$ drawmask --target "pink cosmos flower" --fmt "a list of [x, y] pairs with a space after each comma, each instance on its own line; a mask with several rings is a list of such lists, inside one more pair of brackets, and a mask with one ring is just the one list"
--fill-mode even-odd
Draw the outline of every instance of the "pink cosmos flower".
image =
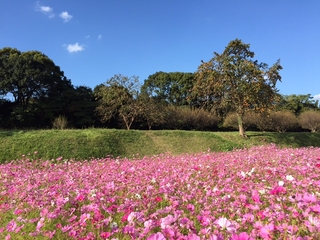
[[146, 229], [150, 229], [153, 224], [153, 220], [148, 220], [144, 222], [144, 226]]
[[54, 235], [56, 232], [56, 230], [52, 230], [54, 231], [48, 231], [44, 233], [44, 236], [49, 237], [47, 238], [52, 239]]
[[18, 233], [24, 226], [24, 224], [22, 224], [22, 225], [18, 227], [15, 229], [15, 233]]
[[188, 210], [192, 212], [194, 211], [194, 207], [195, 208], [193, 204], [188, 204], [187, 207]]
[[235, 231], [235, 227], [227, 218], [221, 217], [221, 218], [216, 221], [216, 222], [222, 229], [226, 229], [228, 232], [232, 232]]
[[163, 199], [159, 196], [158, 195], [155, 199], [156, 202], [161, 202], [162, 200]]
[[106, 239], [110, 237], [111, 235], [111, 233], [109, 232], [102, 232], [101, 231], [100, 236], [102, 239]]
[[197, 215], [198, 220], [202, 226], [206, 227], [207, 226], [210, 224], [210, 220], [207, 216], [203, 215], [199, 215], [198, 217]]
[[12, 220], [8, 223], [6, 228], [8, 232], [12, 232], [16, 229], [17, 225], [14, 219]]
[[84, 201], [85, 200], [85, 196], [81, 194], [77, 195], [78, 196], [74, 199], [80, 202]]
[[14, 212], [14, 214], [19, 215], [24, 211], [20, 209], [16, 209]]
[[131, 212], [126, 212], [128, 213], [125, 213], [121, 219], [121, 222], [125, 222], [128, 221], [128, 217], [130, 213]]
[[65, 226], [61, 228], [62, 232], [66, 232], [72, 229], [72, 226], [68, 225], [66, 226]]
[[222, 235], [218, 234], [218, 235], [213, 234], [209, 236], [208, 240], [224, 240], [224, 237]]
[[48, 213], [48, 209], [47, 208], [43, 208], [40, 213], [41, 218], [42, 217], [45, 217]]
[[148, 237], [147, 240], [166, 240], [166, 239], [162, 233], [160, 232], [153, 234]]
[[317, 200], [316, 196], [312, 194], [304, 193], [303, 197], [303, 201], [308, 203], [312, 202], [313, 203], [317, 201]]
[[259, 195], [257, 191], [253, 191], [252, 196], [252, 200], [256, 203], [261, 203]]
[[308, 221], [305, 221], [305, 225], [306, 225], [310, 232], [315, 232], [319, 231], [320, 227], [320, 220], [318, 218], [311, 216], [309, 216], [308, 219]]
[[160, 220], [160, 225], [162, 229], [165, 229], [166, 227], [171, 225], [175, 220], [173, 216], [171, 215], [166, 216], [168, 217], [162, 218]]
[[251, 240], [252, 238], [245, 232], [241, 232], [239, 235], [235, 234], [232, 235], [231, 240]]
[[166, 238], [171, 239], [175, 236], [175, 232], [169, 227], [165, 227], [167, 228], [163, 229], [163, 231], [162, 231], [164, 235]]
[[36, 231], [38, 231], [43, 227], [45, 218], [43, 216], [38, 222], [36, 227]]
[[80, 218], [80, 225], [82, 226], [86, 226], [86, 221], [91, 217], [89, 213], [85, 213], [81, 215]]
[[271, 239], [271, 235], [273, 230], [274, 230], [274, 224], [270, 223], [270, 224], [263, 226], [260, 230], [260, 236], [264, 239]]
[[193, 233], [192, 233], [188, 235], [186, 239], [189, 240], [200, 240], [200, 237]]
[[286, 189], [282, 186], [276, 186], [276, 187], [271, 190], [270, 189], [270, 194], [275, 195], [279, 195], [281, 193], [286, 193]]

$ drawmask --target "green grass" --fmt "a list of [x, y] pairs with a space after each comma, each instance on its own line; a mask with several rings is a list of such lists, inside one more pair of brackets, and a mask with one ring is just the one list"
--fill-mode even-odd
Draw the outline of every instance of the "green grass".
[[51, 159], [59, 157], [77, 159], [101, 158], [107, 155], [126, 157], [131, 158], [137, 154], [144, 156], [165, 153], [170, 153], [174, 155], [184, 153], [202, 152], [211, 149], [211, 151], [228, 151], [233, 149], [265, 144], [272, 143], [285, 147], [300, 147], [313, 146], [320, 147], [320, 133], [313, 133], [305, 132], [295, 133], [247, 132], [249, 138], [245, 139], [239, 137], [237, 132], [209, 132], [187, 131], [171, 131], [167, 130], [159, 131], [151, 131], [104, 129], [86, 129], [82, 130], [60, 130], [0, 131], [0, 162], [10, 161], [16, 159], [21, 159], [22, 154], [29, 155], [32, 159], [34, 151], [38, 151], [37, 158], [46, 159]]

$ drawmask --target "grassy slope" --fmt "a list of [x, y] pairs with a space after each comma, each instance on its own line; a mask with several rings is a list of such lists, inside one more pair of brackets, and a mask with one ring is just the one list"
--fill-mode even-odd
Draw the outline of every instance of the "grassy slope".
[[104, 129], [86, 129], [82, 130], [48, 130], [26, 131], [0, 131], [0, 162], [21, 158], [21, 155], [31, 153], [31, 159], [34, 151], [38, 151], [38, 157], [45, 159], [57, 158], [62, 155], [64, 158], [85, 159], [92, 157], [99, 158], [107, 155], [131, 157], [138, 153], [141, 156], [158, 154], [168, 152], [172, 154], [188, 153], [205, 151], [210, 148], [213, 151], [226, 151], [238, 148], [269, 143], [275, 143], [282, 146], [298, 147], [311, 146], [315, 146], [320, 147], [320, 133], [270, 133], [248, 132], [249, 139], [243, 139], [239, 137], [237, 132], [208, 132], [186, 131], [148, 131]]

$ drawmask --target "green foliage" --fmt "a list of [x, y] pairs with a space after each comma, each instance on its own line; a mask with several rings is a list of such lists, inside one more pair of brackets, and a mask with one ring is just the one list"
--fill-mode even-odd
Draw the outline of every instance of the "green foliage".
[[38, 99], [48, 93], [52, 86], [65, 78], [59, 67], [54, 64], [54, 62], [45, 55], [38, 51], [33, 51], [21, 52], [16, 49], [8, 48], [4, 48], [0, 50], [0, 63], [1, 67], [0, 76], [0, 88], [3, 94], [11, 93], [18, 105], [26, 109], [32, 98], [33, 99]]
[[187, 105], [189, 104], [187, 100], [190, 94], [190, 90], [192, 89], [193, 85], [193, 81], [194, 75], [193, 73], [173, 72], [166, 73], [161, 71], [149, 76], [144, 82], [141, 88], [141, 92], [149, 96], [155, 98], [159, 102], [165, 102], [171, 105], [179, 106], [183, 105]]
[[101, 121], [104, 122], [108, 121], [114, 117], [120, 116], [125, 124], [127, 129], [129, 130], [135, 118], [141, 114], [142, 108], [141, 104], [138, 100], [138, 77], [133, 76], [131, 77], [124, 76], [120, 75], [114, 75], [113, 77], [106, 81], [106, 83], [98, 86], [95, 90], [95, 95], [99, 103], [98, 107], [96, 109], [97, 113], [101, 116]]
[[208, 109], [212, 109], [220, 113], [226, 113], [232, 110], [236, 112], [238, 116], [239, 134], [245, 137], [245, 132], [243, 128], [242, 118], [247, 111], [255, 110], [261, 112], [272, 106], [276, 99], [277, 95], [276, 83], [281, 79], [279, 72], [282, 68], [278, 60], [270, 69], [267, 64], [253, 60], [254, 52], [250, 51], [249, 44], [244, 44], [240, 39], [235, 39], [229, 43], [222, 54], [214, 53], [214, 57], [210, 61], [201, 63], [195, 75], [195, 82], [193, 91], [193, 98], [197, 99], [198, 103]]
[[291, 94], [293, 95], [284, 95], [280, 96], [281, 101], [280, 99], [278, 106], [276, 107], [280, 110], [287, 110], [292, 112], [297, 116], [298, 116], [304, 111], [311, 110], [315, 110], [319, 109], [318, 104], [319, 106], [318, 100], [314, 100], [311, 96], [311, 94], [299, 95]]
[[10, 103], [4, 102], [1, 104], [4, 108], [1, 121], [5, 127], [12, 128], [36, 128], [51, 127], [52, 122], [56, 116], [61, 115], [68, 117], [70, 124], [79, 127], [84, 127], [93, 124], [94, 120], [92, 116], [95, 108], [95, 106], [92, 90], [83, 86], [75, 88], [60, 69], [52, 60], [42, 53], [38, 51], [33, 51], [21, 52], [16, 49], [10, 48], [4, 48], [0, 50], [0, 95], [4, 96], [11, 94], [14, 100]]
[[156, 101], [154, 97], [150, 97], [146, 94], [143, 93], [139, 95], [138, 100], [141, 104], [141, 108], [140, 117], [147, 122], [148, 128], [150, 130], [151, 130], [153, 126], [162, 125], [163, 126], [165, 122], [165, 104]]

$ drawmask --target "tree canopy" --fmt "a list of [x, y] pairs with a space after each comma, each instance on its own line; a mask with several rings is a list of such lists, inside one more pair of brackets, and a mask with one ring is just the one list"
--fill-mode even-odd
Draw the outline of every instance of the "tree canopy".
[[96, 109], [97, 113], [101, 116], [101, 121], [104, 122], [108, 121], [114, 117], [120, 116], [125, 124], [127, 129], [131, 129], [130, 128], [135, 118], [139, 115], [141, 111], [141, 107], [138, 100], [138, 78], [135, 76], [129, 77], [118, 74], [107, 80], [105, 84], [102, 84], [96, 87], [94, 91], [99, 104]]
[[243, 126], [242, 119], [246, 111], [264, 111], [275, 102], [277, 94], [276, 84], [281, 78], [279, 72], [282, 68], [279, 59], [270, 69], [266, 63], [260, 63], [256, 60], [253, 60], [255, 54], [250, 49], [250, 45], [243, 43], [240, 39], [235, 39], [228, 44], [222, 54], [214, 53], [214, 57], [206, 63], [202, 61], [195, 75], [195, 81], [192, 93], [198, 100], [200, 104], [210, 109], [216, 110], [227, 109], [227, 111], [235, 111], [238, 117], [239, 133], [242, 136], [246, 136]]
[[17, 103], [24, 108], [27, 108], [30, 100], [38, 98], [47, 94], [52, 87], [59, 82], [66, 79], [63, 73], [58, 66], [56, 66], [52, 60], [42, 53], [38, 51], [33, 51], [21, 52], [13, 48], [4, 48], [0, 50], [0, 88], [3, 95], [11, 93]]
[[144, 82], [141, 88], [141, 92], [148, 95], [148, 96], [152, 97], [158, 101], [166, 102], [166, 103], [178, 106], [187, 105], [188, 103], [187, 99], [193, 86], [193, 81], [194, 75], [193, 73], [175, 72], [168, 72], [170, 73], [160, 71], [153, 74], [148, 77]]

